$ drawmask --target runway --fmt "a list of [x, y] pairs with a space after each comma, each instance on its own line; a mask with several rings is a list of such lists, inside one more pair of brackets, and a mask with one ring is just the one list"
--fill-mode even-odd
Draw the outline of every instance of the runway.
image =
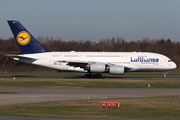
[[[44, 118], [40, 117], [42, 118], [38, 117], [31, 117], [19, 116], [15, 116], [1, 115], [0, 113], [0, 120], [110, 120], [110, 119], [84, 119], [80, 118], [82, 119], [76, 118], [71, 119], [73, 118], [71, 118], [67, 119], [69, 118]], [[116, 118], [118, 119], [113, 119], [111, 118], [111, 120], [166, 120], [168, 119], [162, 119], [164, 118], [160, 119], [120, 119]], [[178, 120], [178, 117], [177, 119], [175, 118], [171, 118], [171, 120]]]
[[99, 99], [118, 98], [128, 98], [147, 97], [151, 97], [168, 96], [172, 96], [175, 94], [176, 94], [180, 93], [180, 89], [160, 89], [144, 88], [146, 89], [140, 88], [93, 88], [0, 88], [0, 91], [7, 92], [16, 92], [19, 94], [0, 94], [0, 105], [6, 105], [19, 104], [36, 103], [41, 102], [60, 101], [64, 101], [79, 100], [83, 100], [83, 97], [90, 97], [90, 99]]
[[[67, 119], [69, 118], [47, 118], [33, 117], [18, 116], [14, 116], [2, 115], [0, 113], [0, 120], [110, 120], [110, 119], [84, 119], [80, 118], [82, 119], [76, 118], [72, 119], [72, 118]], [[113, 119], [111, 118], [111, 120], [166, 120], [168, 119]], [[178, 117], [177, 119], [175, 118], [171, 118], [171, 120], [178, 120]]]
[[[0, 94], [0, 106], [5, 105], [21, 104], [34, 103], [43, 102], [62, 101], [81, 100], [83, 100], [83, 97], [90, 97], [91, 101], [93, 99], [103, 99], [107, 101], [108, 98], [130, 98], [147, 97], [151, 97], [170, 96], [180, 93], [180, 89], [167, 89], [169, 88], [164, 89], [160, 89], [144, 88], [146, 89], [140, 88], [92, 88], [0, 88], [0, 91], [7, 92], [17, 92], [17, 94]], [[16, 116], [0, 115], [0, 119], [7, 120], [15, 119], [22, 120], [26, 119], [43, 120], [51, 120], [52, 118], [46, 118], [32, 117]], [[53, 118], [54, 120], [58, 120], [61, 118]], [[150, 119], [145, 119], [148, 120], [152, 120]], [[62, 117], [61, 120], [63, 120]], [[132, 120], [134, 119], [129, 119]]]
[[159, 77], [112, 77], [114, 76], [109, 77], [93, 78], [85, 78], [82, 76], [67, 76], [69, 77], [65, 76], [0, 76], [0, 78], [10, 78], [14, 79], [12, 78], [25, 79], [124, 79], [139, 80], [180, 80], [180, 77], [165, 77], [167, 78]]

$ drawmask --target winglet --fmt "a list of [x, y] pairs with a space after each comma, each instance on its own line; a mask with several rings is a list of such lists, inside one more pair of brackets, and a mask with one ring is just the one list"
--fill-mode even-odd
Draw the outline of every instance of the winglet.
[[45, 50], [44, 46], [43, 48], [42, 46], [28, 31], [19, 21], [11, 20], [9, 20], [7, 21], [15, 38], [16, 39], [16, 43], [17, 42], [22, 54], [26, 54], [39, 53], [47, 52], [49, 51]]

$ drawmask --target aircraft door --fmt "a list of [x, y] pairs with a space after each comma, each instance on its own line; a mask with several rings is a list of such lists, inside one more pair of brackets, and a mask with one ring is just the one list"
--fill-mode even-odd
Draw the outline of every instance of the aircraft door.
[[165, 65], [163, 64], [163, 60], [160, 60], [160, 66], [161, 66]]
[[52, 54], [50, 55], [49, 56], [49, 66], [51, 66], [56, 65], [58, 61], [59, 61], [61, 56], [57, 54]]
[[53, 64], [52, 55], [50, 55], [49, 58], [49, 66], [52, 66]]
[[80, 54], [80, 59], [83, 60], [84, 59], [84, 55], [82, 54]]

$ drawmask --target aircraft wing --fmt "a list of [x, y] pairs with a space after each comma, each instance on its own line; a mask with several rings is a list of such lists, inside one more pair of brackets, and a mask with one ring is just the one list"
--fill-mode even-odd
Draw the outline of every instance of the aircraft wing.
[[[58, 62], [63, 62], [67, 63], [67, 65], [75, 67], [78, 67], [83, 68], [88, 67], [93, 64], [104, 64], [109, 67], [116, 66], [116, 64], [106, 63], [91, 61], [82, 61], [76, 60], [78, 61], [74, 60], [66, 60], [64, 61], [60, 61]], [[135, 71], [137, 70], [129, 67], [125, 67], [124, 65], [124, 68], [126, 72], [129, 71]]]
[[83, 68], [89, 63], [82, 63], [72, 62], [68, 62], [68, 64], [66, 65], [77, 67]]
[[106, 63], [93, 61], [88, 61], [74, 60], [67, 60], [63, 61], [57, 61], [59, 62], [63, 62], [67, 63], [67, 65], [75, 67], [78, 67], [83, 68], [93, 64], [104, 64], [108, 66], [115, 66], [115, 64]]
[[58, 61], [58, 62], [62, 62], [67, 63], [67, 65], [75, 67], [78, 67], [83, 68], [87, 65], [91, 63], [87, 61], [73, 60], [66, 60], [62, 61]]

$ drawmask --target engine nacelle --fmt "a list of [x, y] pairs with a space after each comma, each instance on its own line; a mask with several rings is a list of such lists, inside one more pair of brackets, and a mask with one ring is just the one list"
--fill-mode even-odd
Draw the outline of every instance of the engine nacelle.
[[89, 68], [90, 72], [98, 73], [102, 73], [105, 72], [105, 64], [94, 64], [90, 65], [90, 70]]
[[123, 75], [124, 73], [124, 67], [122, 66], [113, 66], [109, 68], [109, 72], [110, 74]]

